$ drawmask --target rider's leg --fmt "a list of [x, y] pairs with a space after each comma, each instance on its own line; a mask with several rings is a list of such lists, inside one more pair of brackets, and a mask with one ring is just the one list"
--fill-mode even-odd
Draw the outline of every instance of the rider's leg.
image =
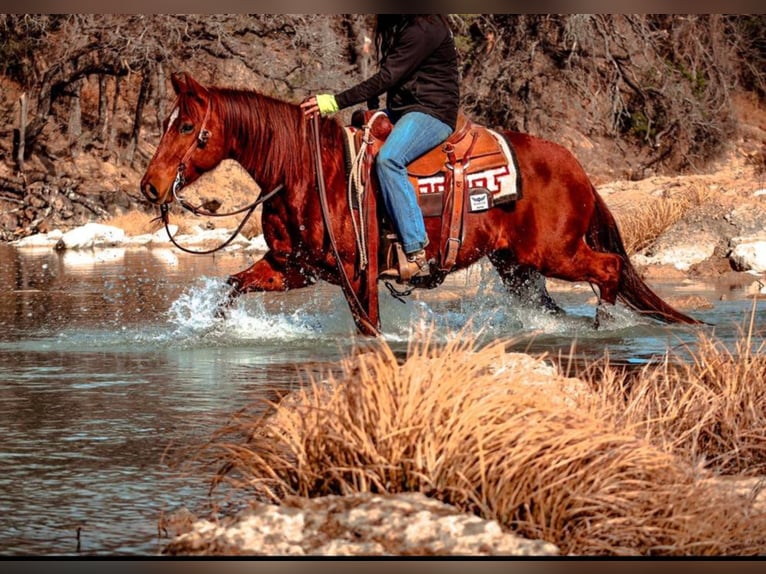
[[423, 218], [414, 190], [407, 176], [407, 165], [451, 136], [452, 130], [448, 125], [429, 115], [419, 112], [409, 112], [399, 119], [379, 152], [376, 162], [376, 169], [381, 188], [384, 204], [402, 243], [405, 253], [414, 260], [427, 244], [427, 240]]

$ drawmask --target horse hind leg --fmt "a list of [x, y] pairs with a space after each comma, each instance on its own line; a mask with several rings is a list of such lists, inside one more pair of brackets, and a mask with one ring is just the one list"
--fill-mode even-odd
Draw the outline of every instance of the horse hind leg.
[[531, 304], [548, 313], [555, 315], [563, 315], [564, 311], [549, 294], [546, 286], [545, 277], [532, 267], [515, 263], [511, 260], [509, 253], [499, 252], [494, 252], [489, 255], [489, 259], [499, 273], [504, 285], [510, 294], [521, 302]]
[[573, 257], [563, 257], [558, 259], [551, 274], [555, 277], [574, 282], [585, 281], [598, 287], [599, 299], [596, 311], [595, 324], [596, 328], [602, 327], [611, 317], [611, 311], [617, 300], [623, 263], [621, 257], [615, 254], [594, 251], [582, 241], [579, 245]]

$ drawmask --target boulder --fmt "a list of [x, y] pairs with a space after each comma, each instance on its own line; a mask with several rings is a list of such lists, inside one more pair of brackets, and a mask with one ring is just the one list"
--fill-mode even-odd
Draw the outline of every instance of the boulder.
[[503, 531], [496, 521], [483, 519], [418, 493], [405, 493], [393, 495], [358, 494], [346, 496], [328, 496], [314, 499], [288, 498], [279, 506], [263, 503], [254, 503], [253, 507], [217, 524], [207, 520], [195, 521], [190, 531], [172, 540], [163, 550], [163, 554], [180, 555], [362, 556], [412, 556], [419, 555], [442, 556], [557, 556], [559, 548], [547, 542], [522, 538]]
[[27, 236], [11, 243], [15, 246], [21, 248], [34, 248], [41, 247], [50, 248], [55, 247], [62, 238], [64, 234], [61, 230], [56, 229], [46, 233], [40, 233]]
[[702, 262], [713, 256], [721, 239], [714, 233], [708, 231], [690, 230], [688, 225], [676, 225], [660, 237], [652, 247], [644, 252], [633, 255], [630, 260], [635, 264], [640, 266], [657, 265], [669, 265], [679, 270], [686, 271], [694, 265]]
[[[233, 231], [225, 228], [209, 229], [204, 229], [196, 225], [189, 234], [179, 235], [174, 237], [179, 244], [186, 246], [203, 246], [208, 247], [221, 245], [229, 239]], [[241, 248], [250, 245], [250, 241], [241, 234], [237, 234], [237, 236], [229, 243], [228, 247], [237, 247]]]
[[56, 249], [87, 249], [97, 247], [107, 247], [119, 245], [125, 241], [125, 231], [119, 228], [107, 225], [95, 223], [88, 223], [63, 234], [56, 245]]
[[766, 272], [766, 237], [765, 239], [747, 240], [737, 242], [730, 255], [730, 259], [734, 268], [740, 271], [751, 271], [759, 273]]
[[246, 252], [267, 252], [269, 249], [267, 244], [263, 235], [262, 234], [256, 236], [251, 239], [249, 245], [245, 249]]

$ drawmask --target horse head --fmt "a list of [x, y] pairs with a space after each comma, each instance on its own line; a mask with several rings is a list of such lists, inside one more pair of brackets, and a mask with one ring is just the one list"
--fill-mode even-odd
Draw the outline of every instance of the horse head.
[[172, 111], [163, 122], [163, 135], [140, 183], [142, 193], [152, 203], [160, 205], [172, 202], [182, 187], [193, 182], [202, 174], [216, 167], [225, 157], [225, 148], [221, 122], [213, 110], [211, 92], [196, 81], [189, 74], [173, 74], [171, 80], [176, 96]]

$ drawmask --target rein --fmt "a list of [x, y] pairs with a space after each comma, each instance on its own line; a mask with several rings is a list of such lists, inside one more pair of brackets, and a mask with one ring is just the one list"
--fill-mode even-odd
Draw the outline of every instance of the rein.
[[311, 121], [314, 149], [314, 157], [318, 191], [323, 219], [341, 279], [341, 287], [350, 305], [352, 312], [356, 318], [365, 322], [372, 331], [379, 333], [379, 328], [374, 324], [358, 298], [357, 294], [344, 268], [339, 252], [331, 221], [323, 172], [320, 143], [319, 114], [314, 114]]
[[179, 200], [182, 206], [196, 215], [205, 215], [213, 217], [224, 217], [238, 214], [246, 211], [247, 212], [237, 227], [228, 239], [218, 246], [207, 250], [193, 250], [180, 245], [171, 233], [169, 227], [169, 204], [165, 203], [160, 206], [161, 216], [166, 232], [172, 244], [179, 249], [187, 253], [198, 255], [204, 255], [214, 253], [224, 248], [231, 243], [244, 226], [259, 205], [264, 203], [279, 192], [284, 188], [284, 184], [280, 184], [270, 192], [265, 195], [261, 195], [258, 199], [251, 204], [238, 210], [225, 214], [219, 214], [210, 212], [199, 208], [195, 208], [183, 200]]

